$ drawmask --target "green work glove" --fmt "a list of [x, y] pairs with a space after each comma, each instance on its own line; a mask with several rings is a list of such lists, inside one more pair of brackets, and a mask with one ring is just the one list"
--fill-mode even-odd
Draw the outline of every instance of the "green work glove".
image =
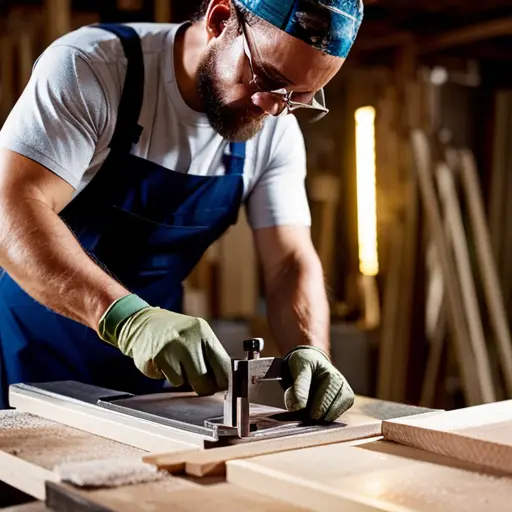
[[286, 376], [284, 382], [286, 389], [284, 397], [287, 410], [292, 411], [304, 410], [310, 419], [319, 421], [332, 422], [353, 405], [354, 401], [354, 392], [344, 377], [332, 364], [327, 356], [321, 349], [310, 346], [297, 346], [288, 352], [284, 358]]
[[150, 306], [136, 295], [129, 295], [113, 303], [104, 314], [99, 322], [98, 333], [103, 340], [115, 346], [124, 354], [132, 358], [137, 368], [148, 377], [155, 379], [166, 378], [172, 385], [178, 387], [188, 383], [198, 395], [207, 396], [228, 388], [228, 376], [231, 369], [231, 359], [206, 321], [200, 318], [193, 317]]

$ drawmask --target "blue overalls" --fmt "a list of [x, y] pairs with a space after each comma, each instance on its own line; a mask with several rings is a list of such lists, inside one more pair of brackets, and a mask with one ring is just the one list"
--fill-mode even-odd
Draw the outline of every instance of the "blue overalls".
[[[208, 247], [236, 222], [243, 195], [243, 172], [245, 157], [245, 143], [229, 143], [224, 157], [225, 175], [212, 177], [182, 174], [130, 154], [133, 145], [138, 142], [142, 129], [138, 124], [144, 89], [144, 66], [139, 36], [130, 26], [113, 24], [101, 24], [97, 27], [112, 32], [120, 38], [128, 61], [127, 71], [114, 134], [110, 144], [111, 150], [103, 166], [86, 188], [67, 205], [60, 215], [91, 257], [130, 291], [137, 294], [152, 305], [178, 312], [182, 309], [182, 283]], [[149, 379], [139, 372], [131, 359], [101, 340], [93, 330], [51, 311], [34, 300], [17, 285], [8, 274], [0, 271], [0, 408], [7, 408], [8, 386], [13, 383], [73, 380], [132, 393], [151, 393], [162, 389], [165, 381]]]

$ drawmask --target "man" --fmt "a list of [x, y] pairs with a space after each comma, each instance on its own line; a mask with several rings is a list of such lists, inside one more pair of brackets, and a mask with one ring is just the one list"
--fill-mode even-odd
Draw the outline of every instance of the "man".
[[0, 133], [0, 267], [0, 347], [1, 407], [7, 407], [8, 384], [69, 379], [134, 393], [158, 392], [167, 380], [174, 386], [188, 385], [201, 396], [226, 389], [231, 360], [206, 321], [181, 314], [182, 282], [210, 244], [235, 223], [240, 206], [246, 203], [263, 272], [271, 327], [287, 361], [286, 405], [289, 410], [301, 410], [315, 420], [333, 421], [353, 404], [353, 391], [329, 359], [329, 312], [321, 265], [310, 240], [308, 205], [304, 188], [305, 160], [303, 139], [292, 110], [325, 114], [322, 89], [341, 68], [363, 18], [361, 0], [210, 0], [200, 20], [180, 25], [139, 24], [87, 26], [56, 40], [37, 61], [31, 79]]

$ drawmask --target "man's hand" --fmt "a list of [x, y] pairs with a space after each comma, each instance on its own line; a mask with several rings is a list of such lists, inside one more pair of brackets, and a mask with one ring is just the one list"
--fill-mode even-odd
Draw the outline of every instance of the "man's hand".
[[117, 347], [126, 355], [132, 357], [138, 369], [148, 377], [156, 379], [165, 377], [172, 385], [177, 387], [188, 383], [199, 396], [207, 396], [228, 388], [228, 375], [231, 370], [231, 359], [206, 321], [202, 319], [176, 313], [163, 309], [151, 307], [136, 295], [129, 295], [114, 303], [106, 312], [100, 321], [98, 331], [101, 338]]
[[322, 350], [311, 346], [298, 346], [288, 352], [284, 359], [286, 368], [292, 381], [285, 392], [285, 404], [287, 409], [291, 411], [304, 410], [311, 419], [320, 421], [333, 422], [354, 404], [354, 392], [344, 377], [331, 363]]

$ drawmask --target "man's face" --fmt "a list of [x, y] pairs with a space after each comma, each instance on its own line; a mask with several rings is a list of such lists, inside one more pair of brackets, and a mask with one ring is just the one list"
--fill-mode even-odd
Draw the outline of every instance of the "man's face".
[[[264, 22], [251, 26], [244, 24], [247, 45], [244, 51], [244, 38], [237, 20], [230, 19], [219, 35], [210, 40], [197, 72], [197, 82], [204, 110], [213, 128], [226, 139], [233, 141], [247, 141], [260, 131], [267, 116], [275, 113], [279, 103], [278, 97], [264, 92], [283, 88], [289, 91], [294, 91], [294, 100], [308, 103], [315, 93], [325, 86], [341, 68], [344, 59], [324, 54], [305, 43]], [[252, 58], [252, 66], [247, 56], [246, 49]]]

